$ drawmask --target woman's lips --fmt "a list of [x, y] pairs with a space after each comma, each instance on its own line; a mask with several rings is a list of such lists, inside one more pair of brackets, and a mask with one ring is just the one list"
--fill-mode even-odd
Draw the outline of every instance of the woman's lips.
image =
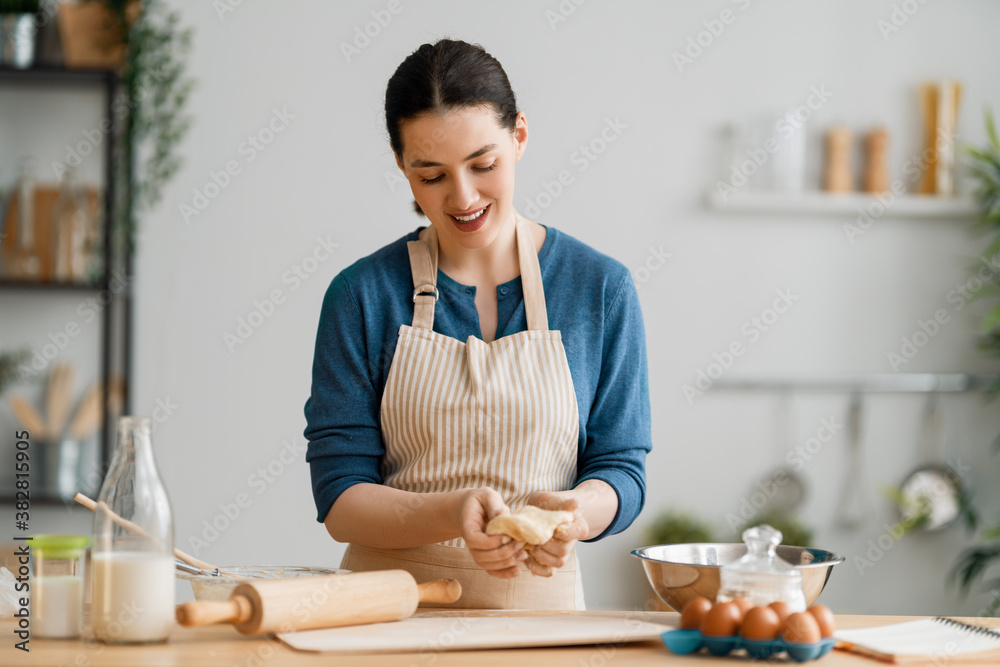
[[462, 215], [461, 218], [468, 218], [472, 216], [477, 216], [469, 220], [460, 220], [458, 216], [449, 214], [449, 217], [458, 230], [465, 232], [472, 232], [477, 230], [484, 225], [490, 212], [491, 204], [487, 206], [473, 210], [470, 214]]

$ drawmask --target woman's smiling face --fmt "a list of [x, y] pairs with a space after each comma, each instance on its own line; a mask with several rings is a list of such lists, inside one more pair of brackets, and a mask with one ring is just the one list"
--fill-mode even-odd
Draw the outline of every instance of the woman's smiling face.
[[401, 131], [403, 155], [396, 155], [397, 163], [409, 182], [413, 195], [421, 209], [437, 230], [443, 246], [452, 246], [453, 242], [466, 249], [484, 248], [492, 244], [506, 224], [514, 221], [514, 165], [520, 158], [526, 146], [527, 132], [524, 115], [519, 113], [514, 131], [499, 126], [491, 106], [457, 108], [443, 113], [425, 113], [402, 124]]

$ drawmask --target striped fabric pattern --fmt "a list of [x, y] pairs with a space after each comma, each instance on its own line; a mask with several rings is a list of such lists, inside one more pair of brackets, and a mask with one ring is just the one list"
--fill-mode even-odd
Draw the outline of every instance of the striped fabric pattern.
[[[528, 329], [487, 343], [472, 335], [464, 342], [432, 331], [434, 301], [416, 301], [413, 326], [402, 325], [381, 403], [381, 426], [387, 451], [381, 464], [384, 485], [415, 493], [433, 493], [487, 486], [497, 491], [512, 510], [523, 506], [532, 492], [570, 490], [576, 478], [579, 415], [574, 386], [559, 330], [548, 330], [544, 294], [537, 257], [526, 221], [517, 218], [516, 233]], [[434, 227], [427, 227], [418, 242], [410, 242], [410, 262], [415, 286], [437, 283], [437, 239]], [[465, 546], [461, 538], [441, 543], [448, 546]]]
[[[575, 480], [579, 411], [559, 331], [525, 331], [498, 339], [489, 344], [473, 336], [465, 342], [403, 324], [382, 402], [381, 423], [387, 448], [382, 471], [385, 485], [417, 493], [443, 492], [482, 486], [493, 487], [513, 510], [525, 504], [529, 495], [538, 490], [554, 491], [570, 489]], [[444, 543], [450, 546], [464, 546], [464, 540], [458, 539]]]

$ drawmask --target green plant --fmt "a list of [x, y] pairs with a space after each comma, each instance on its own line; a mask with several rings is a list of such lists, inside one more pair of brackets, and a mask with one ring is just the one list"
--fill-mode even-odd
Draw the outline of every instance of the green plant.
[[688, 513], [675, 510], [667, 510], [660, 513], [646, 529], [645, 534], [648, 544], [669, 544], [713, 542], [712, 529], [708, 524]]
[[[191, 125], [185, 107], [194, 83], [185, 73], [185, 58], [190, 49], [192, 30], [181, 27], [179, 13], [167, 8], [163, 0], [145, 0], [140, 7], [135, 0], [103, 0], [120, 25], [126, 50], [126, 58], [121, 77], [121, 98], [114, 108], [125, 115], [115, 177], [119, 200], [115, 202], [117, 241], [127, 249], [134, 249], [138, 214], [156, 204], [160, 199], [163, 186], [174, 176], [181, 164], [178, 146]], [[133, 165], [133, 156], [144, 156], [139, 164]]]
[[[971, 159], [969, 165], [978, 182], [975, 193], [979, 211], [977, 226], [986, 235], [992, 239], [982, 256], [988, 263], [1000, 254], [1000, 144], [991, 111], [987, 110], [985, 120], [988, 138], [988, 144], [982, 148], [968, 147], [967, 151]], [[977, 294], [977, 298], [993, 300], [993, 306], [981, 322], [981, 349], [991, 356], [1000, 356], [1000, 272], [993, 272], [990, 282]], [[1000, 379], [992, 388], [994, 395], [1000, 390]], [[1000, 446], [1000, 438], [996, 442]]]
[[[992, 239], [982, 257], [988, 262], [994, 261], [1000, 253], [1000, 146], [992, 112], [987, 109], [985, 116], [988, 144], [982, 148], [970, 147], [966, 149], [971, 159], [969, 165], [977, 181], [976, 196], [979, 212], [976, 226], [986, 235]], [[960, 554], [949, 575], [949, 580], [958, 584], [963, 594], [967, 594], [975, 583], [980, 582], [988, 589], [1000, 590], [1000, 575], [991, 579], [988, 574], [993, 567], [1000, 563], [1000, 523], [981, 532], [983, 542], [969, 547]], [[976, 298], [994, 300], [993, 306], [981, 322], [981, 350], [989, 356], [1000, 356], [1000, 274], [994, 272], [989, 283], [985, 284]], [[999, 598], [995, 596], [985, 612], [993, 615], [997, 610]], [[1000, 391], [1000, 380], [991, 387], [991, 395], [994, 399]], [[994, 442], [994, 451], [1000, 450], [1000, 436]]]
[[10, 353], [0, 353], [0, 395], [2, 395], [8, 384], [13, 384], [18, 378], [18, 369], [19, 365], [26, 362], [30, 355], [27, 351], [21, 351]]
[[736, 535], [735, 541], [742, 541], [742, 533], [743, 529], [762, 524], [768, 524], [782, 533], [781, 544], [786, 545], [808, 547], [812, 546], [813, 536], [813, 530], [790, 512], [765, 511], [754, 516], [742, 527]]

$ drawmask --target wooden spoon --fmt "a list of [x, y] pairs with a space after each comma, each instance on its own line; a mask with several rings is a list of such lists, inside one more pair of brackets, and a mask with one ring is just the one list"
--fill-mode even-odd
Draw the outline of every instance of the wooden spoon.
[[48, 420], [48, 432], [52, 438], [57, 439], [63, 436], [70, 408], [70, 393], [75, 373], [73, 366], [67, 363], [54, 365], [49, 375], [46, 398], [46, 416]]
[[103, 416], [102, 412], [100, 384], [95, 381], [88, 389], [80, 401], [69, 427], [69, 435], [72, 440], [81, 441], [91, 434], [100, 424]]
[[34, 407], [26, 401], [23, 397], [14, 395], [10, 399], [11, 408], [17, 418], [25, 428], [37, 438], [43, 441], [47, 434], [44, 422], [42, 417]]
[[[104, 503], [98, 503], [80, 492], [73, 497], [76, 502], [93, 511], [100, 505], [101, 509], [108, 513], [112, 521], [126, 529], [139, 535], [143, 535], [155, 539], [148, 535], [142, 527], [116, 514]], [[187, 554], [179, 549], [174, 548], [173, 552], [176, 557], [189, 564], [204, 570], [220, 570], [217, 566], [207, 563]], [[235, 577], [237, 576], [220, 571], [221, 576], [228, 576]]]

